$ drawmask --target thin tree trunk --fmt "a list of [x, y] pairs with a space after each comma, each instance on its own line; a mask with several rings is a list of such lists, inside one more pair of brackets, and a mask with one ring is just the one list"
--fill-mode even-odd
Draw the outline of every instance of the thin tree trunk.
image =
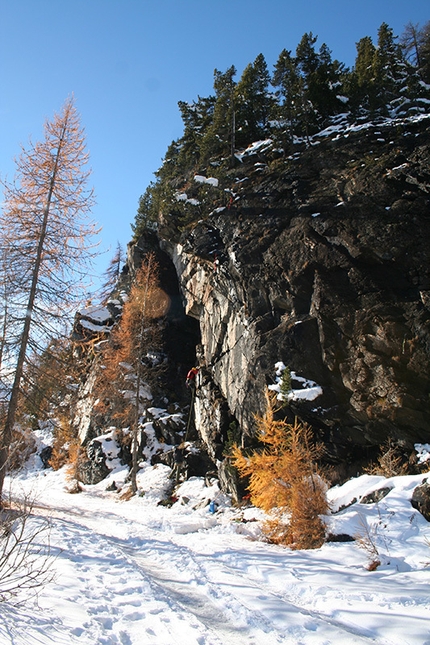
[[25, 319], [20, 344], [20, 348], [10, 397], [7, 412], [0, 448], [0, 509], [2, 505], [2, 495], [7, 466], [10, 445], [17, 412], [20, 394], [20, 386], [23, 374], [35, 301], [44, 245], [53, 193], [58, 167], [59, 159], [66, 130], [66, 123], [63, 128], [56, 153], [55, 161], [44, 211], [42, 223], [37, 249]]
[[140, 405], [140, 369], [138, 365], [136, 384], [135, 403], [135, 416], [133, 425], [132, 442], [132, 457], [131, 480], [132, 493], [134, 494], [137, 492], [137, 488], [138, 446], [139, 411]]
[[6, 343], [6, 333], [8, 313], [8, 303], [7, 294], [5, 288], [5, 297], [4, 316], [2, 328], [2, 335], [0, 345], [0, 373], [1, 369], [3, 360], [3, 354], [5, 349]]
[[146, 318], [146, 309], [149, 285], [149, 280], [151, 268], [151, 256], [149, 256], [147, 268], [145, 291], [143, 301], [142, 315], [139, 335], [138, 352], [136, 359], [137, 370], [136, 381], [135, 406], [135, 414], [133, 431], [132, 456], [131, 481], [132, 491], [134, 495], [137, 491], [138, 449], [138, 438], [140, 411], [140, 399], [141, 369], [141, 356], [144, 344], [143, 341], [144, 328], [147, 323]]
[[234, 96], [232, 91], [232, 110], [231, 131], [231, 160], [232, 164], [234, 164], [235, 156], [235, 144], [236, 122], [236, 116], [235, 111]]

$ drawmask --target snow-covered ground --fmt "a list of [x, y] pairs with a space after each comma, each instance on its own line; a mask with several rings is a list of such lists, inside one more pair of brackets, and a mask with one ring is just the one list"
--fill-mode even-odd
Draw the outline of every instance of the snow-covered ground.
[[[430, 525], [410, 504], [411, 491], [425, 476], [396, 477], [388, 481], [381, 477], [363, 476], [329, 491], [334, 511], [378, 487], [393, 487], [389, 494], [377, 504], [353, 504], [327, 518], [329, 532], [363, 537], [373, 555], [356, 542], [331, 542], [314, 551], [295, 551], [263, 542], [260, 531], [262, 514], [254, 508], [232, 508], [213, 480], [209, 485], [197, 477], [182, 484], [176, 494], [178, 500], [171, 508], [157, 505], [169, 487], [169, 469], [162, 465], [144, 467], [139, 476], [140, 496], [124, 501], [119, 493], [105, 490], [110, 483], [122, 484], [127, 473], [120, 467], [106, 480], [96, 486], [85, 486], [82, 494], [67, 494], [65, 471], [42, 470], [35, 456], [27, 469], [13, 479], [14, 494], [31, 491], [38, 501], [33, 513], [35, 524], [48, 516], [53, 520], [50, 536], [55, 579], [40, 591], [37, 606], [27, 602], [18, 608], [3, 602], [0, 606], [0, 645], [278, 645], [357, 645], [367, 643], [386, 645], [430, 645]], [[368, 571], [368, 563], [377, 557], [382, 564], [374, 571]], [[216, 513], [209, 512], [209, 501], [217, 502]]]

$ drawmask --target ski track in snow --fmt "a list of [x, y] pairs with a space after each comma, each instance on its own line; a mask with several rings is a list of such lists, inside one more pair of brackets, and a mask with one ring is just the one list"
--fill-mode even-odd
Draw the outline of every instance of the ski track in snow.
[[[246, 546], [240, 545], [240, 554], [233, 546], [227, 559], [224, 554], [225, 540], [219, 554], [206, 552], [196, 553], [186, 545], [187, 535], [174, 535], [168, 539], [162, 533], [159, 540], [156, 531], [153, 538], [142, 538], [136, 530], [136, 524], [122, 520], [120, 533], [127, 526], [128, 535], [117, 536], [117, 517], [110, 513], [98, 513], [98, 518], [87, 511], [76, 512], [58, 508], [49, 512], [54, 518], [53, 543], [62, 549], [57, 558], [70, 567], [68, 575], [76, 578], [85, 591], [83, 597], [72, 596], [59, 602], [73, 604], [76, 625], [66, 625], [74, 640], [62, 637], [60, 632], [42, 637], [33, 625], [26, 641], [0, 641], [23, 645], [75, 643], [98, 645], [277, 645], [322, 645], [332, 643], [331, 636], [335, 631], [337, 641], [342, 637], [344, 645], [357, 645], [377, 642], [381, 645], [391, 645], [389, 640], [375, 640], [362, 629], [294, 604], [294, 592], [281, 594], [274, 591], [252, 563], [255, 553], [251, 551], [247, 562]], [[56, 582], [63, 588], [67, 583], [62, 566], [63, 578]], [[242, 572], [242, 568], [254, 570], [254, 578]], [[58, 543], [55, 537], [57, 523], [61, 523]], [[64, 607], [64, 614], [71, 616], [70, 608]], [[241, 569], [233, 566], [235, 560], [240, 561]], [[103, 526], [104, 533], [98, 532], [97, 524]], [[50, 609], [42, 599], [41, 606]], [[43, 619], [39, 625], [43, 631]], [[300, 575], [293, 572], [292, 577]]]
[[[173, 509], [157, 506], [168, 475], [167, 468], [147, 466], [141, 474], [142, 495], [125, 502], [117, 494], [105, 492], [106, 484], [86, 488], [81, 495], [70, 495], [64, 491], [64, 474], [47, 471], [37, 479], [20, 480], [37, 495], [33, 510], [35, 523], [51, 518], [51, 541], [56, 579], [41, 590], [38, 608], [28, 604], [16, 608], [4, 602], [0, 606], [0, 645], [370, 645], [430, 645], [428, 549], [425, 540], [430, 537], [428, 524], [409, 504], [410, 491], [421, 478], [399, 478], [388, 501], [380, 504], [377, 511], [369, 506], [352, 507], [331, 518], [337, 531], [354, 533], [357, 520], [368, 521], [376, 511], [378, 530], [386, 527], [382, 545], [392, 564], [375, 572], [367, 572], [368, 555], [354, 544], [327, 544], [314, 551], [293, 551], [258, 541], [260, 517], [255, 509], [235, 510], [218, 497], [217, 489], [195, 478], [181, 485], [178, 500]], [[334, 494], [337, 507], [386, 481], [382, 478], [365, 476], [357, 482], [351, 481]], [[221, 506], [216, 514], [208, 513], [208, 500], [216, 498]]]

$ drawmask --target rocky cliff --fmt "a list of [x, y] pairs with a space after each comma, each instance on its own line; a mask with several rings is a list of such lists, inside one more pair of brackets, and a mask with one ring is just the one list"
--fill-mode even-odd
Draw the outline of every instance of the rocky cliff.
[[[354, 466], [390, 437], [408, 452], [415, 442], [430, 441], [430, 381], [430, 172], [429, 119], [424, 117], [406, 122], [387, 122], [325, 131], [308, 143], [292, 144], [288, 154], [278, 150], [271, 141], [261, 142], [236, 157], [236, 164], [215, 181], [209, 168], [199, 169], [194, 177], [188, 176], [177, 189], [182, 221], [174, 208], [160, 222], [158, 236], [161, 249], [169, 256], [176, 270], [186, 315], [198, 321], [200, 331], [197, 354], [200, 370], [195, 408], [195, 424], [213, 460], [220, 460], [232, 420], [245, 441], [254, 434], [254, 414], [263, 411], [265, 386], [275, 383], [275, 365], [281, 362], [291, 370], [294, 392], [286, 412], [309, 422], [326, 444], [330, 461]], [[299, 390], [313, 381], [315, 397], [300, 396]], [[197, 214], [188, 218], [189, 223], [182, 227], [184, 203]]]
[[[223, 454], [232, 437], [245, 444], [254, 442], [255, 415], [264, 412], [266, 387], [275, 387], [284, 366], [292, 377], [284, 414], [308, 422], [326, 446], [326, 460], [336, 466], [338, 479], [349, 476], [374, 457], [383, 443], [391, 439], [408, 459], [416, 443], [430, 443], [430, 117], [405, 120], [329, 129], [308, 141], [292, 142], [288, 150], [279, 150], [272, 140], [259, 142], [236, 156], [233, 164], [200, 168], [174, 180], [174, 198], [159, 220], [157, 233], [147, 230], [140, 239], [129, 245], [126, 275], [129, 281], [147, 251], [157, 249], [162, 285], [172, 303], [164, 325], [165, 348], [169, 366], [157, 405], [178, 404], [186, 421], [191, 396], [184, 386], [185, 374], [194, 362], [199, 366], [193, 418], [198, 437], [226, 488], [232, 489], [231, 473]], [[85, 417], [87, 440], [101, 433], [96, 421]], [[202, 455], [205, 470], [212, 467]]]

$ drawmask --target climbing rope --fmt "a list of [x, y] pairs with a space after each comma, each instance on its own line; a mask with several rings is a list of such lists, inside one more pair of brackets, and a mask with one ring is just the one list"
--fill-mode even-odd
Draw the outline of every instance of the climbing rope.
[[184, 439], [184, 442], [188, 441], [187, 440], [188, 435], [190, 427], [192, 415], [194, 407], [195, 393], [195, 386], [191, 388], [192, 392], [191, 402], [190, 407], [186, 431]]

